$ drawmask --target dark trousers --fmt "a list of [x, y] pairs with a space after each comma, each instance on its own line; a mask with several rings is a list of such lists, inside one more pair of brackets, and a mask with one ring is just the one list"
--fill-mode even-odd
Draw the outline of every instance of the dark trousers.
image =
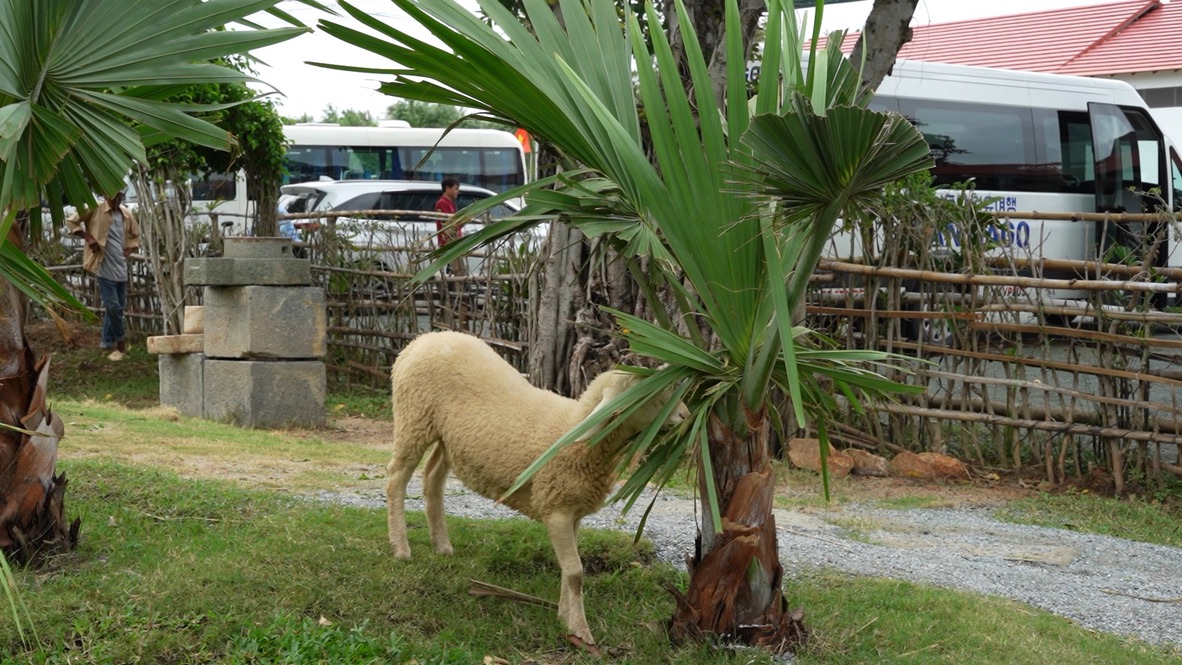
[[101, 343], [102, 348], [112, 349], [125, 339], [124, 325], [124, 310], [126, 305], [127, 281], [119, 282], [97, 276], [101, 298], [104, 308]]

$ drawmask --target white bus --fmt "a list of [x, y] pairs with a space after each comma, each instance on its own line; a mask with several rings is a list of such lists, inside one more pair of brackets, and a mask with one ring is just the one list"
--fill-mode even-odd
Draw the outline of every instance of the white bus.
[[340, 180], [367, 179], [432, 181], [439, 182], [446, 177], [454, 177], [462, 183], [476, 186], [500, 193], [526, 183], [524, 148], [512, 133], [489, 129], [454, 129], [443, 137], [443, 128], [345, 127], [321, 124], [297, 124], [283, 127], [288, 143], [287, 168], [289, 175], [283, 184], [292, 184], [323, 179]]
[[[287, 147], [285, 184], [324, 180], [410, 180], [439, 182], [446, 177], [454, 177], [464, 184], [477, 186], [499, 193], [524, 184], [526, 180], [524, 148], [512, 133], [489, 129], [454, 129], [441, 139], [444, 130], [440, 128], [378, 127], [345, 127], [333, 124], [308, 123], [283, 126]], [[195, 220], [209, 221], [209, 214], [217, 214], [218, 223], [227, 226], [223, 230], [233, 234], [250, 233], [255, 212], [254, 198], [247, 191], [245, 173], [240, 171], [234, 174], [204, 174], [189, 180]]]
[[[900, 60], [878, 89], [870, 108], [900, 112], [924, 134], [935, 158], [934, 178], [937, 188], [971, 180], [979, 197], [996, 199], [990, 208], [1000, 211], [1036, 211], [1041, 213], [1154, 212], [1154, 201], [1136, 193], [1157, 189], [1174, 210], [1182, 200], [1182, 162], [1176, 148], [1157, 126], [1141, 96], [1127, 83], [1120, 81]], [[1102, 222], [1008, 219], [992, 236], [999, 250], [1030, 258], [1089, 260], [1099, 257]], [[830, 255], [839, 258], [863, 254], [850, 234], [837, 234]], [[1169, 247], [1157, 257], [1159, 265], [1182, 266], [1182, 244], [1169, 239]], [[961, 234], [951, 227], [937, 233], [936, 244], [955, 250], [962, 242]], [[1107, 244], [1122, 237], [1110, 229], [1104, 236]], [[1055, 297], [1071, 298], [1083, 295], [1060, 292]]]

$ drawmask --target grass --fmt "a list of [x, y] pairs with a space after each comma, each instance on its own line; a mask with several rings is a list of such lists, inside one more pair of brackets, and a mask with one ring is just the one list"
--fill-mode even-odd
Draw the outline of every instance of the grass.
[[50, 395], [52, 400], [65, 398], [79, 400], [112, 401], [135, 409], [159, 404], [159, 382], [156, 356], [148, 354], [144, 343], [136, 339], [131, 345], [125, 359], [119, 362], [110, 362], [106, 357], [111, 351], [94, 348], [53, 349], [51, 353], [50, 372]]
[[109, 401], [59, 401], [54, 409], [66, 423], [66, 437], [60, 454], [65, 459], [100, 459], [169, 469], [189, 477], [219, 477], [238, 481], [249, 486], [292, 492], [327, 488], [339, 490], [381, 487], [389, 457], [388, 441], [382, 438], [374, 445], [348, 445], [326, 440], [326, 433], [314, 430], [277, 432], [245, 429], [205, 420], [178, 417], [172, 409], [160, 408], [129, 410]]
[[[154, 407], [159, 404], [159, 381], [157, 356], [147, 353], [143, 340], [134, 340], [124, 361], [112, 362], [105, 358], [109, 352], [96, 348], [56, 348], [51, 350], [51, 397], [56, 400], [113, 402], [135, 409]], [[388, 391], [357, 385], [332, 383], [326, 405], [327, 412], [334, 417], [351, 416], [387, 420], [391, 417], [390, 397]]]
[[1042, 494], [1031, 498], [1009, 503], [997, 512], [997, 517], [1013, 522], [1067, 529], [1081, 532], [1101, 534], [1132, 540], [1182, 548], [1182, 511], [1145, 499], [1131, 498], [1123, 500], [1096, 496], [1091, 494], [1076, 493], [1061, 495]]
[[[468, 595], [468, 580], [475, 578], [551, 599], [557, 594], [558, 571], [542, 527], [526, 520], [482, 521], [449, 518], [457, 556], [441, 557], [431, 553], [421, 515], [409, 515], [413, 560], [396, 562], [388, 553], [383, 511], [315, 503], [217, 480], [187, 480], [167, 471], [97, 460], [67, 460], [58, 465], [72, 477], [67, 507], [84, 521], [79, 550], [57, 558], [46, 569], [16, 571], [20, 591], [36, 622], [37, 643], [25, 648], [11, 623], [0, 623], [3, 663], [481, 663], [487, 655], [513, 662], [766, 663], [771, 659], [754, 651], [720, 649], [707, 645], [670, 647], [660, 625], [674, 609], [665, 584], [684, 585], [684, 575], [653, 560], [651, 546], [633, 546], [629, 535], [588, 529], [580, 540], [587, 570], [587, 611], [606, 656], [602, 661], [568, 648], [553, 610]], [[803, 665], [827, 663], [1177, 663], [1166, 651], [1080, 629], [1068, 621], [1011, 602], [890, 581], [821, 575], [790, 580], [786, 590], [794, 603], [804, 603], [814, 639], [796, 660]]]
[[[138, 343], [124, 363], [109, 363], [97, 349], [54, 352], [50, 396], [68, 426], [58, 466], [70, 476], [66, 513], [84, 520], [80, 548], [40, 569], [14, 571], [21, 598], [31, 615], [34, 643], [25, 644], [12, 621], [0, 620], [0, 663], [482, 663], [487, 655], [513, 662], [770, 663], [758, 652], [702, 646], [671, 647], [660, 625], [674, 610], [665, 585], [685, 586], [684, 574], [652, 560], [651, 547], [632, 547], [630, 535], [584, 529], [580, 542], [587, 569], [587, 611], [606, 657], [601, 661], [567, 647], [554, 611], [468, 595], [470, 577], [555, 600], [559, 573], [543, 529], [526, 520], [478, 521], [449, 518], [457, 556], [444, 559], [431, 553], [421, 515], [409, 514], [414, 560], [400, 563], [388, 555], [383, 511], [309, 502], [297, 496], [318, 489], [380, 491], [388, 450], [384, 442], [351, 442], [317, 431], [259, 432], [178, 416], [157, 405], [156, 361]], [[791, 603], [803, 605], [813, 639], [795, 661], [803, 665], [859, 663], [1182, 663], [1181, 653], [1090, 631], [1019, 603], [893, 581], [788, 571], [786, 590]], [[1001, 510], [1008, 519], [1181, 546], [1177, 515], [1159, 505], [1081, 496], [1042, 496], [1010, 504]], [[357, 390], [330, 393], [327, 408], [333, 416], [389, 417], [388, 397], [380, 391]], [[826, 508], [816, 475], [780, 468], [785, 490], [777, 505], [813, 511]], [[945, 506], [942, 496], [877, 496], [871, 505], [901, 509]], [[832, 506], [866, 501], [852, 478], [834, 481]], [[851, 515], [844, 526], [856, 535], [873, 527]]]

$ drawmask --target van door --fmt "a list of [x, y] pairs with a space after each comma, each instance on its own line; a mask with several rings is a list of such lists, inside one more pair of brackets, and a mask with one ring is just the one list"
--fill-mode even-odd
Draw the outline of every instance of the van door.
[[[1094, 145], [1096, 211], [1118, 213], [1153, 213], [1161, 205], [1160, 200], [1168, 200], [1170, 183], [1166, 175], [1167, 162], [1163, 137], [1143, 110], [1119, 107], [1111, 104], [1092, 102], [1088, 104]], [[1154, 265], [1164, 265], [1168, 253], [1168, 227], [1161, 223], [1100, 222], [1097, 231], [1099, 258], [1104, 262], [1144, 262]]]

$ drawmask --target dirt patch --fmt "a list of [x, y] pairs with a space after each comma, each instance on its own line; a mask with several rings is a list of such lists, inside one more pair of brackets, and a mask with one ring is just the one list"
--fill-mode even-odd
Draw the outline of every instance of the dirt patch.
[[94, 324], [62, 320], [57, 323], [53, 321], [34, 321], [26, 325], [25, 330], [26, 339], [37, 355], [53, 354], [61, 351], [88, 348], [98, 349], [101, 339], [101, 328]]
[[873, 501], [890, 501], [911, 498], [925, 500], [930, 505], [937, 504], [941, 507], [958, 507], [970, 505], [993, 505], [1032, 495], [1032, 491], [1016, 485], [986, 480], [962, 482], [934, 482], [892, 477], [860, 477], [854, 476], [845, 487], [853, 499], [860, 502]]
[[322, 431], [325, 440], [337, 443], [344, 443], [385, 450], [390, 448], [392, 441], [392, 425], [390, 421], [348, 416], [335, 419], [327, 429]]

